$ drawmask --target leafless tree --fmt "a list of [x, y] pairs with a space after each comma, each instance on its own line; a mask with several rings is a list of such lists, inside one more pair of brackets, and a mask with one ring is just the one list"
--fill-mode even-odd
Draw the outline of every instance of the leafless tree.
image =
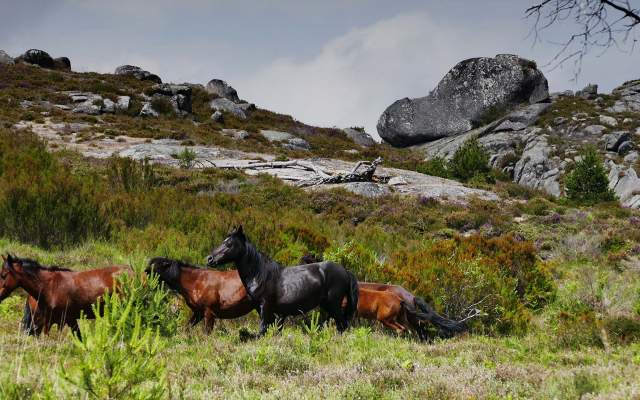
[[569, 61], [573, 61], [575, 68], [575, 79], [579, 75], [582, 65], [583, 58], [592, 50], [598, 49], [600, 55], [613, 47], [625, 52], [633, 52], [636, 43], [635, 28], [640, 25], [640, 9], [636, 1], [624, 0], [537, 0], [534, 5], [526, 9], [525, 17], [534, 21], [531, 33], [535, 43], [541, 42], [542, 34], [554, 27], [567, 23], [575, 23], [576, 28], [566, 40], [558, 42], [550, 42], [559, 45], [559, 50], [546, 66], [552, 70]]

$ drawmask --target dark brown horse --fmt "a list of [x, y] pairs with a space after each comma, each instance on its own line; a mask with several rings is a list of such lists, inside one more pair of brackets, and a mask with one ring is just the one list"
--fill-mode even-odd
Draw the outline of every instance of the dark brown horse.
[[29, 325], [25, 327], [28, 317], [23, 318], [23, 329], [38, 336], [43, 331], [46, 335], [55, 323], [61, 328], [67, 324], [74, 332], [78, 332], [77, 320], [83, 312], [87, 318], [94, 318], [92, 306], [105, 293], [113, 289], [116, 276], [121, 273], [133, 274], [133, 271], [127, 266], [112, 266], [104, 268], [84, 271], [75, 271], [55, 266], [43, 266], [34, 260], [14, 257], [9, 254], [4, 260], [0, 275], [0, 301], [7, 297], [17, 288], [23, 288], [30, 297], [25, 308], [25, 312], [29, 309], [30, 317]]
[[223, 319], [231, 319], [243, 316], [256, 309], [257, 305], [248, 297], [244, 286], [236, 270], [218, 271], [203, 269], [182, 262], [161, 257], [151, 259], [145, 271], [147, 274], [156, 273], [167, 286], [181, 295], [193, 313], [189, 323], [194, 326], [204, 318], [204, 326], [207, 333], [212, 330], [216, 318]]

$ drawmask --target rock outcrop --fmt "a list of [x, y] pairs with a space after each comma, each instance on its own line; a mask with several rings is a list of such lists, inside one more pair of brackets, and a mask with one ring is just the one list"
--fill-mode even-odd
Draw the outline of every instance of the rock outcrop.
[[394, 146], [407, 146], [432, 141], [466, 132], [482, 124], [484, 120], [498, 113], [507, 111], [522, 103], [536, 103], [545, 101], [549, 98], [547, 81], [534, 62], [520, 58], [514, 55], [499, 55], [494, 58], [473, 58], [461, 62], [451, 69], [428, 96], [415, 99], [400, 99], [387, 108], [381, 116], [378, 123], [378, 132], [383, 139]]
[[15, 64], [14, 59], [5, 52], [6, 51], [0, 50], [0, 65], [13, 65]]
[[370, 135], [363, 129], [345, 128], [343, 131], [347, 137], [354, 141], [357, 144], [361, 146], [366, 147], [374, 146], [376, 143]]
[[52, 57], [46, 52], [42, 50], [34, 49], [30, 49], [15, 59], [16, 62], [22, 62], [30, 64], [37, 65], [43, 68], [52, 69], [54, 68], [54, 61]]
[[210, 106], [213, 111], [227, 112], [243, 120], [248, 118], [248, 112], [255, 109], [255, 105], [248, 103], [236, 103], [226, 98], [221, 97], [214, 99], [210, 102]]
[[168, 99], [172, 105], [175, 112], [181, 115], [192, 112], [192, 88], [187, 85], [181, 85], [166, 83], [154, 85], [151, 89], [154, 96], [162, 96]]
[[225, 98], [235, 103], [239, 103], [240, 101], [237, 91], [226, 82], [222, 80], [218, 79], [211, 79], [207, 84], [205, 88], [208, 93], [213, 94], [221, 98]]
[[619, 96], [619, 99], [615, 101], [614, 105], [608, 108], [607, 111], [615, 113], [634, 112], [640, 112], [640, 79], [626, 82], [612, 91], [613, 95]]
[[119, 75], [131, 76], [139, 80], [146, 81], [151, 81], [161, 85], [162, 81], [161, 78], [157, 75], [143, 69], [137, 66], [129, 65], [123, 65], [115, 68], [114, 74]]

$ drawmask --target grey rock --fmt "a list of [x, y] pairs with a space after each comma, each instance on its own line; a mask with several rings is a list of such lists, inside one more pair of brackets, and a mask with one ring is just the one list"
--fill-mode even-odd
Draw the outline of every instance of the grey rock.
[[629, 141], [623, 141], [618, 147], [617, 151], [619, 155], [623, 155], [626, 154], [634, 148], [633, 142]]
[[67, 111], [71, 110], [71, 107], [70, 107], [66, 105], [59, 104], [55, 104], [54, 107], [60, 110]]
[[606, 165], [610, 168], [609, 173], [609, 186], [616, 194], [623, 206], [634, 208], [640, 208], [640, 180], [634, 168], [631, 167], [627, 168], [621, 165], [616, 164], [612, 161], [608, 161]]
[[188, 113], [192, 112], [192, 88], [187, 85], [182, 85], [166, 83], [153, 85], [151, 89], [154, 96], [158, 95], [167, 97], [171, 103], [176, 113], [180, 114], [181, 112]]
[[156, 75], [137, 66], [129, 65], [123, 65], [115, 68], [114, 74], [119, 75], [131, 76], [139, 80], [146, 81], [151, 81], [159, 84], [163, 82], [160, 77]]
[[270, 142], [281, 142], [296, 138], [295, 136], [289, 133], [285, 132], [270, 130], [261, 130], [260, 133], [263, 136]]
[[281, 147], [286, 148], [292, 150], [298, 150], [307, 151], [311, 149], [311, 147], [309, 143], [305, 140], [301, 138], [294, 137], [287, 140], [286, 141]]
[[37, 65], [43, 68], [51, 69], [54, 68], [54, 61], [50, 55], [46, 52], [42, 50], [34, 49], [30, 49], [15, 59], [16, 62], [22, 62], [30, 64]]
[[568, 121], [566, 117], [557, 117], [553, 119], [553, 125], [558, 126], [564, 124]]
[[527, 126], [527, 125], [521, 122], [515, 122], [508, 120], [506, 120], [501, 123], [493, 130], [494, 132], [507, 131], [517, 131], [524, 130]]
[[520, 159], [516, 164], [514, 170], [514, 182], [536, 189], [540, 189], [556, 197], [561, 195], [559, 180], [560, 171], [558, 162], [550, 157], [553, 148], [548, 144], [546, 136], [535, 136], [529, 140], [524, 150]]
[[235, 103], [229, 99], [223, 98], [216, 98], [210, 102], [211, 109], [215, 111], [226, 112], [230, 113], [240, 119], [247, 119], [247, 111], [249, 107], [246, 105], [242, 105]]
[[21, 100], [20, 103], [20, 107], [24, 109], [26, 109], [30, 108], [34, 106], [34, 102], [27, 100]]
[[632, 151], [624, 157], [624, 161], [628, 163], [634, 163], [640, 159], [640, 157], [637, 151]]
[[121, 111], [126, 111], [129, 109], [130, 105], [130, 96], [118, 96], [117, 99], [116, 106], [116, 110]]
[[158, 117], [159, 113], [153, 109], [153, 108], [150, 102], [145, 102], [141, 110], [139, 115], [145, 117]]
[[533, 104], [530, 104], [515, 110], [508, 114], [503, 120], [508, 121], [515, 123], [519, 123], [527, 127], [532, 125], [536, 123], [540, 115], [546, 111], [549, 107], [551, 103], [537, 103]]
[[602, 124], [614, 127], [617, 126], [618, 122], [617, 121], [614, 117], [604, 115], [600, 115], [599, 118], [601, 124], [602, 122]]
[[109, 113], [114, 113], [116, 109], [116, 103], [111, 100], [107, 98], [106, 97], [103, 101], [102, 112]]
[[617, 152], [619, 147], [622, 143], [630, 140], [630, 136], [629, 132], [623, 131], [616, 131], [605, 135], [601, 138], [604, 142], [604, 149], [608, 151]]
[[222, 113], [220, 111], [216, 111], [211, 115], [211, 119], [215, 121], [215, 122], [222, 123], [224, 122], [224, 118]]
[[343, 131], [347, 137], [354, 141], [357, 144], [361, 146], [366, 147], [374, 146], [377, 143], [373, 139], [369, 134], [362, 130], [350, 128], [343, 129]]
[[546, 79], [533, 62], [513, 55], [499, 55], [494, 58], [473, 58], [461, 62], [451, 69], [428, 96], [415, 99], [400, 99], [387, 108], [381, 116], [378, 123], [378, 132], [383, 139], [394, 146], [404, 146], [431, 141], [444, 137], [452, 136], [471, 130], [496, 109], [511, 109], [522, 103], [537, 103], [548, 99], [548, 84]]
[[101, 107], [93, 103], [93, 100], [87, 100], [83, 102], [74, 107], [72, 111], [74, 113], [78, 113], [90, 115], [99, 115], [101, 112]]
[[235, 103], [239, 103], [240, 101], [237, 91], [226, 82], [222, 80], [218, 79], [211, 79], [207, 84], [205, 88], [206, 91], [211, 94], [217, 95], [218, 97], [225, 98]]
[[54, 59], [53, 60], [53, 68], [58, 70], [67, 71], [71, 71], [71, 63], [69, 58], [65, 57], [59, 57]]
[[391, 194], [391, 190], [387, 186], [380, 184], [372, 182], [353, 182], [349, 183], [342, 184], [339, 186], [350, 192], [364, 197], [371, 198], [376, 198], [389, 195]]
[[583, 99], [592, 100], [596, 98], [598, 94], [598, 85], [596, 84], [589, 84], [584, 88], [576, 93], [576, 96], [583, 98]]
[[603, 133], [606, 128], [604, 126], [600, 125], [592, 125], [585, 127], [583, 130], [583, 132], [589, 135], [599, 136], [603, 134]]
[[243, 140], [249, 137], [249, 133], [244, 130], [232, 129], [223, 129], [222, 132], [226, 135], [231, 137], [232, 139], [237, 140]]
[[6, 51], [0, 50], [0, 65], [13, 65], [15, 64], [14, 59], [5, 52]]
[[633, 112], [640, 112], [640, 80], [632, 80], [624, 83], [612, 91], [612, 94], [620, 98], [615, 102], [613, 106], [608, 108], [607, 111], [616, 113]]
[[408, 183], [407, 182], [403, 177], [399, 176], [395, 176], [391, 178], [390, 178], [387, 184], [391, 186], [396, 186], [405, 185]]

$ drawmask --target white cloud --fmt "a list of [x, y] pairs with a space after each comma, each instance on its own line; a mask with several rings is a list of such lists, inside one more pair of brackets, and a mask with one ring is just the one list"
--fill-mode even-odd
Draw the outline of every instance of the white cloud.
[[[460, 29], [454, 31], [433, 20], [426, 14], [397, 16], [348, 33], [327, 43], [315, 58], [307, 61], [298, 61], [291, 59], [280, 59], [261, 69], [251, 78], [243, 80], [242, 95], [263, 107], [288, 113], [303, 122], [325, 126], [365, 126], [368, 132], [376, 134], [375, 126], [379, 116], [386, 107], [398, 98], [424, 96], [441, 78], [452, 65], [464, 58], [480, 55], [485, 55], [477, 45], [463, 42]], [[491, 35], [481, 34], [475, 36], [475, 44], [486, 43]]]

